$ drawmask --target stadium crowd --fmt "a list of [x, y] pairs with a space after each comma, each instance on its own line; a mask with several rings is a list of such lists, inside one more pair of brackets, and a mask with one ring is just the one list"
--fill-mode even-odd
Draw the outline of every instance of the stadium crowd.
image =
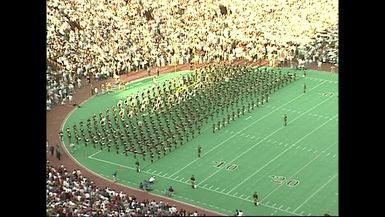
[[177, 64], [228, 61], [243, 59], [251, 61], [266, 59], [274, 66], [286, 62], [301, 62], [305, 64], [312, 62], [338, 64], [338, 0], [313, 1], [309, 0], [294, 0], [250, 1], [230, 0], [224, 1], [204, 0], [161, 0], [157, 1], [139, 0], [47, 0], [47, 61], [49, 66], [47, 72], [47, 110], [54, 104], [69, 101], [76, 88], [81, 86], [82, 78], [103, 79], [135, 70]]
[[118, 192], [106, 187], [97, 186], [90, 180], [82, 175], [80, 170], [69, 171], [62, 165], [56, 168], [47, 161], [46, 172], [46, 208], [47, 216], [82, 216], [80, 217], [95, 216], [122, 217], [135, 216], [202, 216], [196, 211], [189, 211], [182, 209], [178, 210], [175, 205], [171, 205], [166, 202], [152, 200], [150, 201], [146, 199], [142, 200], [138, 200], [134, 195], [128, 195], [123, 192]]

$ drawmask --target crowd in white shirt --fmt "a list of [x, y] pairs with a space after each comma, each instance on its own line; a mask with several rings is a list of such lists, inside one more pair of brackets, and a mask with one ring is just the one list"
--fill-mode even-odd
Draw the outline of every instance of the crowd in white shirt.
[[93, 182], [81, 174], [80, 170], [69, 171], [62, 165], [56, 168], [52, 166], [48, 161], [46, 168], [46, 210], [47, 216], [75, 216], [84, 217], [99, 216], [118, 217], [141, 216], [198, 216], [198, 211], [188, 211], [184, 209], [177, 209], [176, 205], [171, 205], [166, 202], [145, 199], [140, 201], [133, 195], [128, 195], [121, 191], [119, 192], [107, 187], [98, 186]]
[[[178, 64], [223, 61], [232, 61], [237, 59], [256, 60], [267, 59], [273, 65], [299, 58], [307, 62], [338, 62], [338, 0], [271, 0], [267, 1], [259, 0], [159, 0], [155, 1], [145, 0], [47, 0], [47, 57], [49, 62], [54, 62], [61, 66], [59, 70], [48, 70], [48, 74], [70, 75], [66, 85], [72, 82], [74, 86], [80, 76], [91, 75], [95, 78], [102, 79], [126, 72], [153, 67]], [[49, 98], [52, 103], [63, 98], [56, 92]]]

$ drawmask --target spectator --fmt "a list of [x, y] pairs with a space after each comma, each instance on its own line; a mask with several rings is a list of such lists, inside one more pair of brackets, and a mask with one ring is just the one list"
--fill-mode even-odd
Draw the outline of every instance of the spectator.
[[[231, 61], [239, 59], [252, 60], [263, 60], [265, 55], [273, 66], [288, 60], [293, 63], [300, 59], [306, 64], [310, 61], [320, 61], [334, 64], [338, 62], [338, 1], [334, 0], [315, 1], [309, 0], [282, 2], [277, 0], [267, 1], [232, 1], [231, 5], [221, 4], [211, 1], [204, 1], [197, 4], [187, 1], [175, 3], [170, 0], [160, 0], [150, 6], [146, 3], [141, 4], [136, 1], [112, 1], [108, 4], [95, 0], [70, 2], [55, 0], [47, 0], [47, 102], [51, 100], [52, 105], [62, 101], [70, 93], [74, 94], [73, 84], [77, 83], [81, 88], [81, 79], [85, 74], [89, 85], [92, 77], [99, 79], [106, 79], [125, 70], [129, 71], [182, 63], [189, 63], [223, 61]], [[143, 11], [138, 14], [137, 8]]]
[[150, 201], [146, 200], [139, 201], [134, 195], [127, 195], [123, 192], [118, 192], [112, 189], [95, 185], [92, 181], [82, 175], [79, 170], [69, 171], [62, 165], [57, 168], [52, 166], [47, 161], [46, 172], [47, 177], [46, 184], [46, 204], [47, 216], [135, 216], [198, 216], [198, 212], [188, 212], [182, 209], [178, 211], [176, 205], [170, 206], [161, 201], [157, 202], [154, 200]]

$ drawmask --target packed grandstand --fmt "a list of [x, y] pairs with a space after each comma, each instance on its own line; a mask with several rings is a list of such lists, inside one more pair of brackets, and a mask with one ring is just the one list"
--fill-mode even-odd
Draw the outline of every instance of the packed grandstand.
[[[47, 111], [55, 104], [70, 102], [77, 89], [82, 87], [82, 80], [91, 78], [99, 80], [139, 70], [186, 63], [229, 62], [241, 59], [250, 61], [267, 60], [272, 67], [285, 63], [296, 64], [319, 63], [327, 63], [338, 66], [338, 0], [315, 1], [311, 0], [271, 0], [267, 1], [257, 0], [246, 1], [240, 0], [160, 0], [156, 1], [140, 0], [47, 0]], [[69, 172], [63, 167], [55, 168], [47, 163], [47, 214], [54, 216], [70, 215], [77, 216], [120, 216], [199, 215], [194, 212], [180, 211], [159, 201], [137, 201], [135, 197], [103, 187], [95, 185], [78, 171]]]

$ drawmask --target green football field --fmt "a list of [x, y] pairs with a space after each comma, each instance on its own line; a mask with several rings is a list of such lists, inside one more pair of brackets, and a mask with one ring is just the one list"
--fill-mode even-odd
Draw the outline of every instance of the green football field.
[[[233, 215], [236, 209], [243, 211], [244, 215], [275, 215], [279, 216], [295, 215], [299, 216], [322, 215], [326, 212], [338, 216], [338, 74], [308, 70], [307, 77], [302, 77], [302, 72], [289, 69], [283, 70], [297, 72], [299, 79], [273, 93], [269, 102], [244, 115], [213, 134], [211, 118], [203, 127], [202, 133], [153, 163], [148, 160], [144, 161], [138, 156], [143, 171], [137, 174], [133, 155], [117, 154], [113, 151], [109, 152], [80, 144], [75, 147], [72, 156], [83, 165], [99, 175], [112, 180], [112, 172], [118, 171], [118, 183], [138, 189], [139, 183], [155, 174], [156, 180], [151, 194], [163, 195], [166, 188], [171, 185], [176, 190], [173, 199], [228, 215]], [[146, 78], [129, 84], [125, 90], [93, 97], [76, 109], [68, 116], [63, 128], [69, 127], [116, 104], [120, 99], [147, 89], [153, 85], [153, 78]], [[169, 79], [190, 72], [185, 71], [160, 76], [156, 82], [161, 83]], [[252, 196], [255, 191], [259, 194], [260, 206], [254, 206]], [[197, 179], [197, 189], [192, 189], [190, 178], [193, 174]], [[202, 146], [202, 157], [197, 157], [197, 145]], [[288, 116], [288, 125], [284, 127], [283, 114]], [[70, 151], [66, 135], [63, 142]], [[305, 83], [307, 88], [304, 94], [303, 87]]]

